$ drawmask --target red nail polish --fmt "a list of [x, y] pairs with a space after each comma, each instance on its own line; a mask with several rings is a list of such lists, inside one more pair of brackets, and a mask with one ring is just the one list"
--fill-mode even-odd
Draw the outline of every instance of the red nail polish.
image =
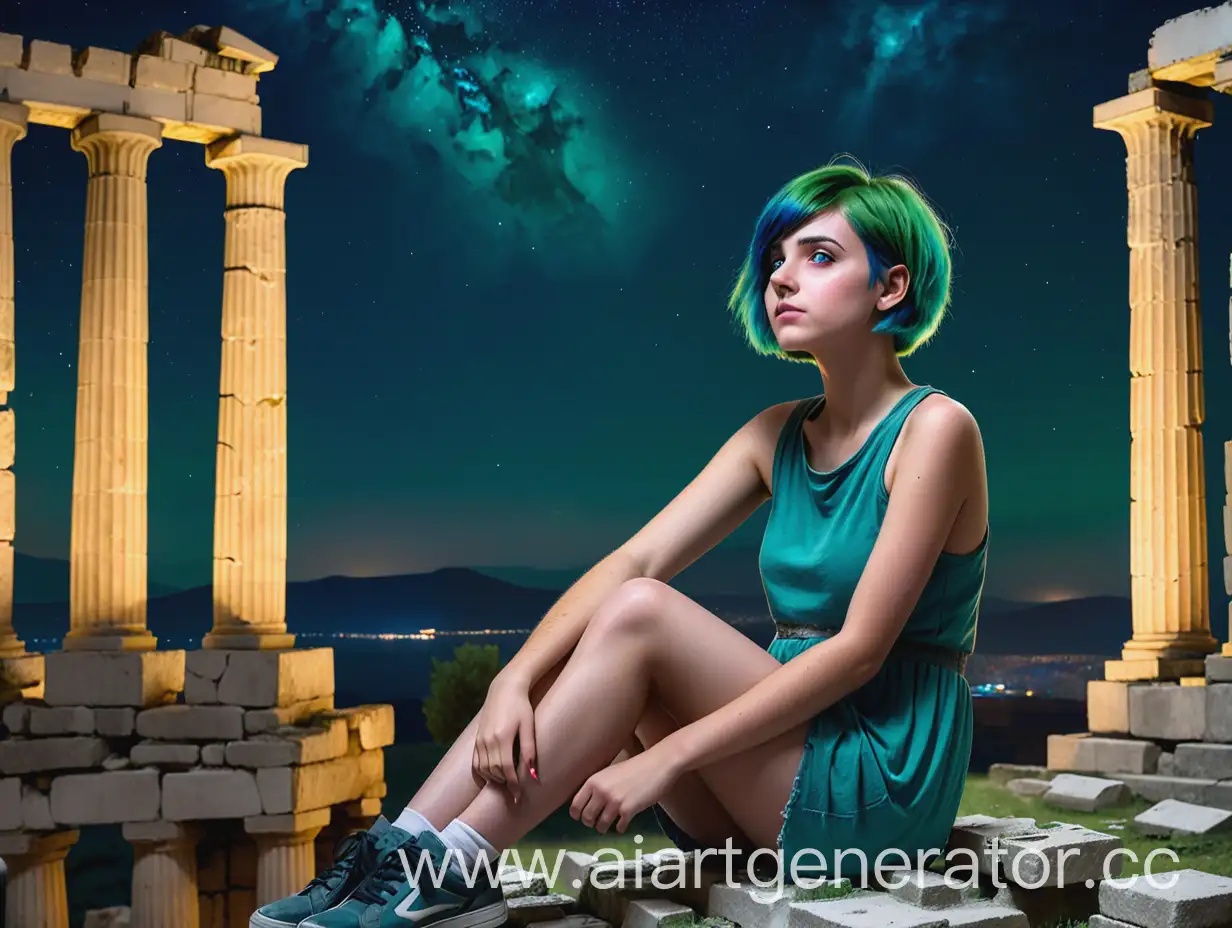
[[535, 769], [532, 765], [529, 769], [530, 774], [532, 778], [538, 781], [538, 777]]

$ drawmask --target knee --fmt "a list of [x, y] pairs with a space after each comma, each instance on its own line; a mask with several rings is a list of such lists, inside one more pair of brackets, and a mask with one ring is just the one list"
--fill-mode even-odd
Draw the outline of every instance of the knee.
[[649, 632], [663, 617], [667, 611], [669, 599], [675, 593], [668, 585], [652, 578], [639, 577], [625, 582], [606, 599], [594, 616], [591, 624], [597, 634], [640, 634]]

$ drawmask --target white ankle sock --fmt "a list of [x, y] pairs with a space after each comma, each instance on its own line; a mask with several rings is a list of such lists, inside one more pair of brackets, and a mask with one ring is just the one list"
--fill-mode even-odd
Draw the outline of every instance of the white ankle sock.
[[425, 831], [429, 831], [440, 836], [440, 832], [423, 816], [408, 806], [402, 812], [392, 825], [413, 835], [417, 835]]
[[459, 819], [453, 819], [438, 835], [447, 848], [452, 848], [463, 860], [468, 868], [473, 867], [482, 853], [494, 866], [499, 862], [500, 852], [485, 839], [481, 834]]

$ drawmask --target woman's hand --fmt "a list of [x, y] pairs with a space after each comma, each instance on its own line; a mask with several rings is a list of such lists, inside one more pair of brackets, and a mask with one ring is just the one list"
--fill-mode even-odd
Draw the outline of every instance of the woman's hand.
[[[535, 751], [534, 714], [529, 695], [530, 687], [519, 677], [498, 675], [489, 686], [488, 694], [477, 718], [478, 724], [472, 761], [472, 768], [475, 775], [487, 781], [505, 785], [516, 803], [520, 798], [522, 786], [518, 776], [518, 769], [535, 769]], [[514, 758], [514, 743], [516, 737], [520, 756], [516, 765]]]
[[574, 798], [570, 807], [570, 816], [605, 834], [614, 822], [619, 833], [624, 833], [635, 815], [662, 799], [680, 775], [674, 765], [668, 762], [652, 747], [625, 760], [598, 771], [585, 782]]

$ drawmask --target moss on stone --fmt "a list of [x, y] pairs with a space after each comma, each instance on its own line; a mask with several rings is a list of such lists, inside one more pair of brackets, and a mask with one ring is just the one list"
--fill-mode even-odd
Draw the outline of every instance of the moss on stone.
[[793, 901], [801, 902], [819, 901], [840, 898], [850, 895], [854, 891], [854, 887], [850, 880], [844, 880], [825, 883], [819, 886], [796, 889], [793, 894]]

